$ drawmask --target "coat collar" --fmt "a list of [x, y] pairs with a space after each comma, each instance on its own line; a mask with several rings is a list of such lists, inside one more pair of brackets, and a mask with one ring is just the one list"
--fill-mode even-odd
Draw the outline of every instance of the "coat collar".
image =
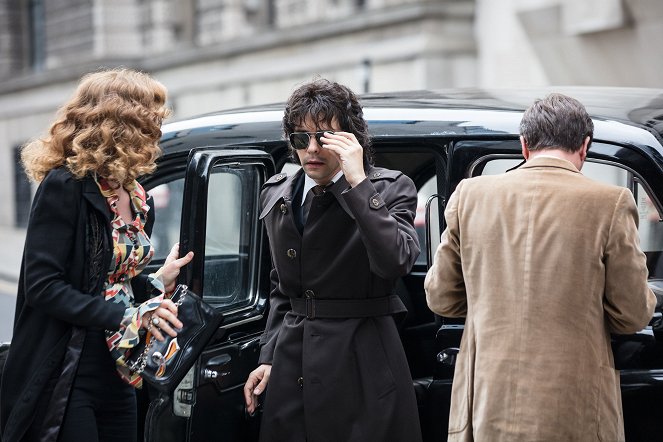
[[86, 176], [83, 180], [83, 197], [90, 203], [93, 208], [103, 215], [109, 224], [111, 221], [111, 212], [109, 208], [105, 197], [101, 193], [94, 179], [90, 176]]
[[[294, 199], [294, 194], [298, 188], [297, 184], [304, 171], [300, 168], [296, 173], [290, 176], [281, 184], [276, 186], [273, 193], [269, 196], [260, 215], [260, 219], [264, 218], [272, 209], [276, 205], [278, 201], [282, 201], [291, 203]], [[328, 189], [333, 195], [343, 209], [354, 220], [354, 216], [350, 210], [341, 193], [349, 187], [344, 175], [343, 175]]]
[[576, 173], [581, 173], [572, 163], [568, 161], [563, 159], [550, 156], [538, 156], [528, 161], [518, 169], [526, 169], [542, 167], [546, 167], [559, 168], [567, 170]]
[[[300, 168], [296, 173], [289, 177], [281, 184], [276, 186], [275, 190], [268, 198], [259, 217], [261, 219], [265, 217], [271, 210], [277, 202], [281, 200], [292, 203], [294, 197], [294, 193], [297, 189], [297, 183], [304, 171]], [[355, 219], [354, 215], [350, 209], [342, 194], [345, 191], [350, 187], [344, 175], [343, 175], [327, 190], [332, 193], [339, 204], [344, 211], [350, 218]], [[373, 181], [377, 179], [381, 179], [381, 173], [374, 173], [377, 169], [372, 166], [366, 171], [367, 179]]]
[[263, 191], [268, 196], [265, 202], [258, 219], [263, 219], [279, 201], [283, 201], [290, 205], [291, 205], [293, 200], [297, 182], [303, 171], [301, 168], [297, 173], [286, 178], [286, 174], [284, 173], [278, 174], [267, 181], [263, 186]]

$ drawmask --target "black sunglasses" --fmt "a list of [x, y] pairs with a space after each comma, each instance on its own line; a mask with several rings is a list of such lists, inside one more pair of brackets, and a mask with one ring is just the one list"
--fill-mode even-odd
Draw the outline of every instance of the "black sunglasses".
[[323, 137], [324, 133], [328, 133], [332, 134], [335, 132], [328, 130], [322, 130], [324, 131], [308, 132], [295, 132], [291, 133], [289, 137], [291, 144], [293, 148], [299, 150], [308, 148], [310, 141], [310, 137], [314, 136], [319, 146], [322, 146], [321, 137]]

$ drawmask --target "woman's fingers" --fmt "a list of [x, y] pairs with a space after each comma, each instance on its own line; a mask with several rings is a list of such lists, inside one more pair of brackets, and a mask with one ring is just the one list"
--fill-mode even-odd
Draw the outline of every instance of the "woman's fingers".
[[177, 317], [177, 311], [173, 312], [170, 310], [161, 307], [157, 309], [159, 311], [158, 316], [152, 316], [154, 317], [158, 317], [160, 324], [153, 324], [155, 325], [163, 329], [165, 328], [161, 325], [165, 322], [171, 324], [177, 328], [181, 328], [183, 324]]
[[152, 327], [150, 331], [153, 337], [159, 341], [163, 341], [165, 339], [163, 335], [160, 330], [156, 327]]
[[167, 299], [163, 299], [160, 305], [157, 309], [162, 308], [162, 309], [166, 309], [172, 313], [173, 313], [176, 317], [178, 312], [178, 308], [176, 304], [170, 299], [166, 298]]
[[[177, 333], [173, 328], [170, 323], [162, 319], [159, 325], [160, 326], [154, 327], [159, 331], [168, 335], [172, 337], [176, 337]], [[153, 329], [153, 333], [156, 336], [154, 328]], [[162, 339], [158, 339], [161, 341], [163, 340], [163, 336], [162, 335]]]
[[172, 264], [176, 266], [179, 269], [187, 264], [193, 259], [194, 253], [190, 250], [184, 257], [174, 260]]
[[165, 299], [157, 309], [155, 309], [148, 319], [148, 323], [143, 325], [145, 328], [150, 330], [157, 340], [162, 341], [164, 340], [163, 333], [175, 338], [178, 335], [176, 329], [180, 329], [183, 327], [183, 323], [177, 318], [177, 307], [170, 299]]
[[181, 258], [177, 258], [177, 253], [171, 261], [167, 260], [163, 267], [157, 272], [160, 276], [167, 293], [174, 289], [175, 282], [181, 268], [189, 263], [193, 258], [194, 254], [191, 251]]
[[178, 258], [179, 254], [179, 242], [176, 242], [172, 247], [165, 261], [164, 265], [168, 265], [169, 264]]

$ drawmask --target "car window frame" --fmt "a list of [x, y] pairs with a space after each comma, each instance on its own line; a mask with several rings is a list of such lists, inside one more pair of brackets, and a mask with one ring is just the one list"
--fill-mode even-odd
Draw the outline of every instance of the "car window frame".
[[[269, 289], [265, 288], [261, 276], [263, 263], [261, 257], [266, 239], [261, 224], [258, 219], [259, 213], [258, 203], [261, 185], [274, 173], [274, 162], [272, 156], [264, 151], [260, 146], [205, 146], [189, 149], [186, 163], [183, 209], [180, 227], [180, 248], [184, 251], [197, 251], [191, 263], [182, 270], [178, 282], [185, 283], [196, 293], [203, 293], [205, 264], [205, 246], [207, 226], [207, 210], [209, 178], [213, 168], [223, 165], [239, 165], [244, 166], [252, 164], [260, 166], [259, 175], [260, 182], [255, 188], [255, 209], [251, 216], [256, 221], [253, 223], [254, 237], [249, 251], [250, 281], [247, 288], [250, 292], [248, 304], [235, 308], [215, 307], [224, 314], [225, 319], [220, 328], [227, 329], [249, 322], [260, 320], [264, 315], [266, 307], [265, 302]], [[189, 208], [193, 209], [193, 213], [184, 213]]]

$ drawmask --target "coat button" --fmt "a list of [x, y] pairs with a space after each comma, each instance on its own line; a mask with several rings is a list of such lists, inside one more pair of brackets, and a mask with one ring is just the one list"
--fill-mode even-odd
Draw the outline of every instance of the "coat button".
[[287, 212], [287, 208], [286, 204], [282, 203], [280, 206], [280, 211], [283, 213], [281, 214], [286, 214]]
[[295, 250], [293, 249], [288, 249], [286, 253], [288, 257], [292, 259], [296, 258], [297, 254]]
[[304, 380], [303, 377], [299, 377], [297, 381], [299, 386], [303, 389], [304, 384]]
[[380, 202], [377, 198], [373, 198], [371, 199], [371, 203], [374, 207], [378, 207], [380, 203]]
[[375, 172], [373, 175], [374, 178], [377, 178], [381, 176], [381, 173], [379, 172]]
[[306, 290], [305, 293], [305, 297], [308, 298], [314, 298], [315, 296], [315, 294], [313, 290]]

